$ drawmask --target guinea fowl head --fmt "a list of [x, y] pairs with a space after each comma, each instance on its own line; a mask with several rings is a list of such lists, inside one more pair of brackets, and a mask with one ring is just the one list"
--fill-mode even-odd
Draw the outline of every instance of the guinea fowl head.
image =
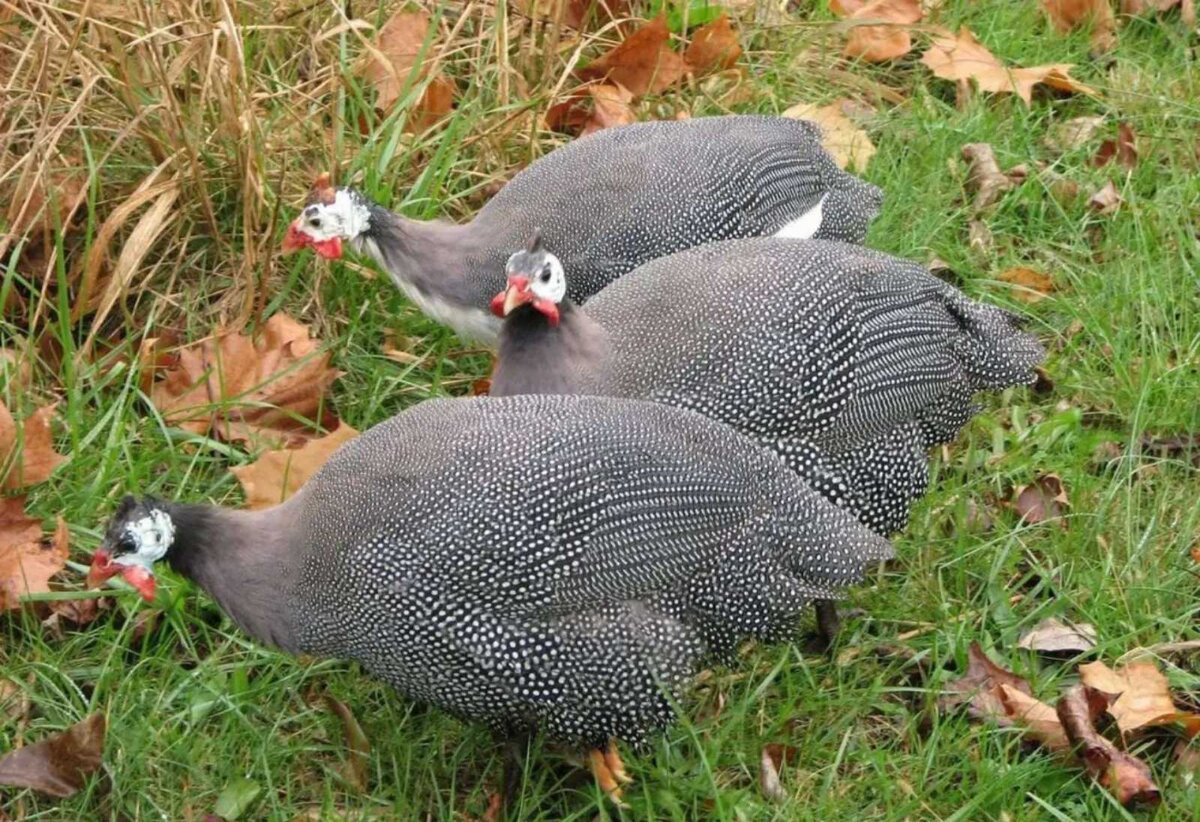
[[155, 598], [155, 580], [152, 569], [153, 564], [166, 556], [174, 541], [175, 526], [170, 515], [161, 502], [149, 497], [139, 500], [127, 495], [122, 501], [109, 524], [102, 543], [93, 556], [88, 577], [89, 586], [94, 587], [118, 573], [149, 602]]
[[289, 225], [280, 249], [286, 254], [308, 247], [327, 260], [341, 258], [343, 241], [354, 241], [371, 228], [371, 204], [359, 191], [346, 187], [332, 188], [329, 174], [323, 172], [315, 181], [302, 213]]
[[491, 301], [491, 310], [496, 316], [505, 317], [522, 306], [528, 305], [545, 316], [552, 326], [559, 323], [559, 305], [566, 295], [566, 281], [564, 269], [557, 257], [544, 248], [539, 232], [535, 232], [526, 249], [512, 255], [506, 265], [507, 286], [505, 290], [497, 294]]

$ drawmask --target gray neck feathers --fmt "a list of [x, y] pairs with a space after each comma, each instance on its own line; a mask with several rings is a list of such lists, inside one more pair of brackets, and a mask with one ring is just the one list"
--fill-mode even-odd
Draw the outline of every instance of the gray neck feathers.
[[165, 557], [173, 568], [203, 588], [242, 629], [257, 640], [293, 652], [299, 651], [295, 621], [298, 612], [293, 594], [304, 553], [304, 543], [298, 531], [300, 493], [285, 504], [261, 511], [239, 511], [217, 507], [166, 503], [165, 507], [175, 527], [175, 541]]
[[495, 339], [500, 324], [487, 310], [491, 297], [504, 287], [503, 259], [491, 259], [500, 253], [489, 245], [490, 234], [477, 221], [465, 225], [410, 220], [371, 203], [369, 229], [353, 241], [356, 250], [369, 255], [387, 272], [397, 286], [427, 315], [450, 326], [464, 336], [488, 342]]
[[495, 396], [507, 396], [521, 394], [607, 394], [606, 383], [610, 368], [611, 342], [605, 329], [566, 299], [560, 306], [560, 323], [553, 327], [544, 315], [529, 306], [520, 307], [505, 319], [500, 332], [498, 355], [489, 393]]

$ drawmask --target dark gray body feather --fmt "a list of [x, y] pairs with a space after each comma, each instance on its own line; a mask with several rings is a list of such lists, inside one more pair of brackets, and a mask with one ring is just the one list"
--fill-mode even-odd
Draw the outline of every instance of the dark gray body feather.
[[[553, 371], [570, 370], [574, 392], [650, 399], [697, 411], [731, 425], [778, 452], [814, 488], [882, 534], [903, 528], [910, 504], [927, 486], [926, 450], [953, 437], [976, 410], [971, 397], [978, 391], [1031, 382], [1044, 352], [1035, 338], [1019, 330], [1012, 314], [973, 301], [913, 263], [844, 243], [763, 238], [712, 244], [650, 262], [610, 286], [577, 311], [578, 323], [561, 325], [557, 335], [606, 339], [611, 354], [590, 373], [586, 363], [534, 357], [512, 358], [516, 328], [503, 330], [492, 394], [505, 395], [521, 390], [552, 390]], [[524, 334], [522, 351], [537, 353], [536, 334]]]
[[468, 336], [485, 337], [499, 325], [483, 316], [493, 295], [504, 288], [504, 266], [511, 252], [524, 247], [536, 228], [570, 273], [568, 295], [581, 304], [609, 283], [647, 261], [715, 240], [771, 235], [824, 200], [819, 237], [860, 243], [883, 200], [881, 190], [838, 168], [821, 144], [818, 128], [812, 123], [780, 117], [736, 115], [673, 121], [654, 121], [603, 130], [556, 149], [515, 176], [466, 226], [441, 228], [390, 218], [384, 210], [372, 218], [372, 239], [363, 246], [378, 258], [396, 282], [430, 312]]
[[813, 597], [828, 598], [859, 578], [865, 564], [890, 556], [890, 545], [813, 492], [775, 456], [712, 420], [661, 405], [608, 398], [519, 397], [429, 401], [373, 428], [342, 448], [288, 506], [310, 548], [294, 592], [298, 645], [310, 652], [354, 659], [405, 693], [505, 732], [540, 728], [554, 738], [597, 745], [612, 735], [636, 743], [672, 717], [670, 699], [708, 656], [728, 654], [743, 637], [782, 637]]

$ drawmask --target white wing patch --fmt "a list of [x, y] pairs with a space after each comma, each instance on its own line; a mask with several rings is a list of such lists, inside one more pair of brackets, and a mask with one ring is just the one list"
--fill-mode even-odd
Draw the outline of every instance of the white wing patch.
[[823, 217], [823, 204], [829, 192], [825, 192], [815, 206], [797, 218], [787, 223], [773, 236], [781, 238], [798, 239], [810, 239], [818, 232], [821, 226]]

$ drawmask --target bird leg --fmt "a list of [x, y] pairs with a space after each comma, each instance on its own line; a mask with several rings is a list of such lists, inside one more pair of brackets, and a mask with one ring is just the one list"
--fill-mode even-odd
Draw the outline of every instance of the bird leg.
[[840, 617], [835, 600], [817, 600], [813, 603], [816, 614], [819, 641], [826, 650], [833, 647], [840, 629]]
[[614, 742], [610, 742], [607, 750], [593, 749], [589, 752], [589, 765], [599, 787], [618, 807], [625, 807], [622, 797], [622, 792], [621, 784], [631, 782], [618, 753]]
[[528, 749], [529, 737], [525, 735], [507, 737], [503, 742], [503, 780], [501, 788], [501, 804], [503, 810], [514, 806], [520, 794], [524, 778], [524, 763]]

